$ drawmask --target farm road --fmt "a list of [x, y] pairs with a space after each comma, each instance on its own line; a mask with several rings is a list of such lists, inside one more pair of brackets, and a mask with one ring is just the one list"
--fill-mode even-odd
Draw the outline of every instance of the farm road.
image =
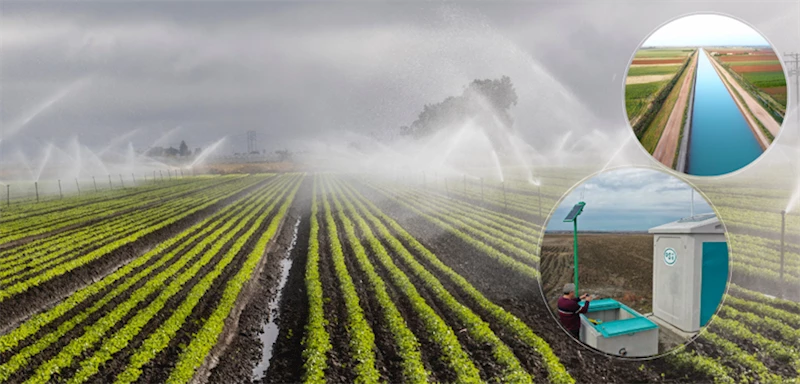
[[678, 146], [678, 141], [683, 120], [683, 114], [688, 102], [692, 78], [691, 74], [695, 72], [698, 58], [698, 55], [693, 55], [692, 60], [687, 69], [687, 74], [684, 78], [675, 104], [653, 154], [657, 160], [668, 167], [672, 168]]
[[757, 123], [753, 120], [753, 116], [745, 111], [742, 107], [740, 99], [735, 96], [731, 90], [731, 86], [740, 94], [747, 107], [763, 126], [767, 128], [772, 135], [776, 137], [780, 128], [780, 125], [763, 106], [760, 105], [749, 92], [745, 91], [737, 81], [715, 60], [709, 56], [709, 59], [719, 75], [724, 77], [724, 82], [730, 93], [733, 99], [742, 112], [757, 137], [763, 148], [768, 147], [770, 143], [764, 135]]

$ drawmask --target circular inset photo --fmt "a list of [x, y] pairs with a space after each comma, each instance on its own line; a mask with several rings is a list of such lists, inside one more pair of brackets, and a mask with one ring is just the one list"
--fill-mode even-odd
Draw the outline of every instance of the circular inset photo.
[[588, 347], [610, 355], [628, 358], [645, 358], [663, 354], [691, 340], [709, 321], [716, 312], [726, 290], [729, 276], [728, 245], [724, 228], [707, 201], [688, 184], [672, 175], [657, 170], [641, 168], [624, 168], [601, 173], [580, 184], [560, 202], [548, 221], [542, 243], [540, 264], [542, 292], [554, 318], [566, 332]]
[[778, 54], [761, 34], [745, 23], [727, 16], [712, 14], [695, 14], [677, 19], [662, 26], [650, 35], [635, 54], [628, 70], [625, 82], [625, 105], [628, 119], [633, 132], [645, 150], [665, 166], [690, 175], [711, 176], [727, 174], [743, 168], [754, 161], [768, 148], [778, 135], [786, 112], [787, 98], [786, 76]]

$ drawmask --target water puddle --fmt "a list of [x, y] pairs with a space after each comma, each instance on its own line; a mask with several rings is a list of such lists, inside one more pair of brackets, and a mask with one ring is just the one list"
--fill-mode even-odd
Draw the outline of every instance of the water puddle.
[[280, 262], [280, 275], [275, 295], [269, 303], [269, 309], [270, 313], [269, 322], [264, 325], [263, 331], [259, 336], [263, 346], [261, 362], [253, 369], [253, 376], [254, 380], [261, 380], [265, 375], [271, 359], [273, 346], [279, 334], [279, 328], [275, 321], [279, 313], [279, 306], [282, 295], [283, 289], [287, 281], [293, 262], [291, 255], [297, 241], [300, 220], [299, 217], [294, 226], [292, 240], [283, 257]]

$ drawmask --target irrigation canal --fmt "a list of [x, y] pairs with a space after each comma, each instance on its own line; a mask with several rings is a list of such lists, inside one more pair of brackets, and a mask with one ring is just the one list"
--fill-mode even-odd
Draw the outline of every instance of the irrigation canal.
[[725, 174], [736, 170], [745, 166], [761, 155], [763, 151], [747, 122], [707, 56], [701, 48], [698, 59], [696, 85], [693, 105], [687, 174], [708, 176]]

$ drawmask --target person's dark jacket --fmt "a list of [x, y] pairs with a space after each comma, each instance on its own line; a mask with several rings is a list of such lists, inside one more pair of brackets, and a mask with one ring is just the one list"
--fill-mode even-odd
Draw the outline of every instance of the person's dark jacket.
[[562, 296], [558, 301], [558, 311], [561, 322], [566, 329], [573, 332], [576, 332], [580, 330], [580, 319], [579, 314], [588, 312], [589, 302], [584, 302], [583, 306], [579, 305], [580, 298], [570, 299]]

